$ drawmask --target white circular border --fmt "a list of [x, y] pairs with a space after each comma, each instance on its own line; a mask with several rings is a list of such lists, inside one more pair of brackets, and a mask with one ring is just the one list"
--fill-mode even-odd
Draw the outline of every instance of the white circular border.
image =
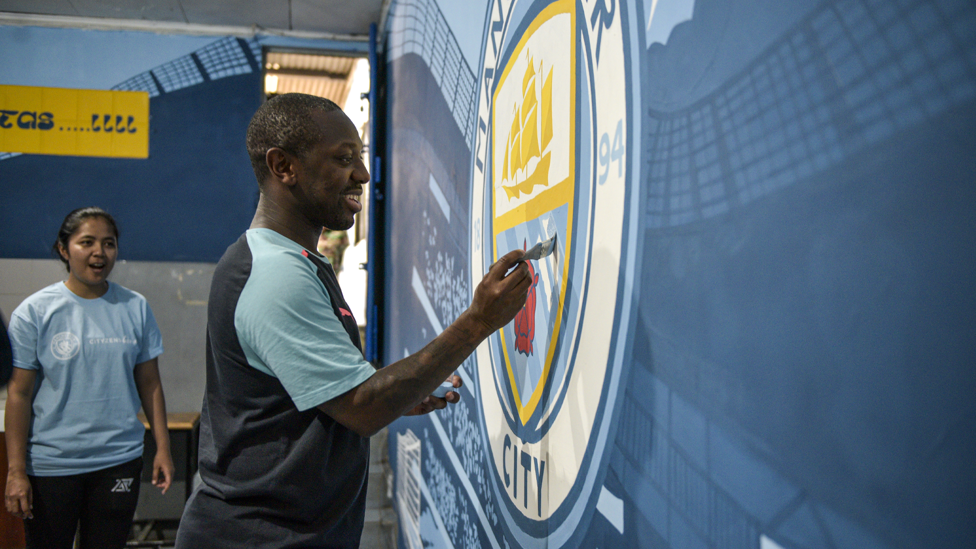
[[[79, 338], [74, 334], [70, 332], [61, 332], [52, 337], [50, 347], [52, 353], [58, 360], [68, 360], [77, 355], [81, 347]], [[71, 342], [71, 350], [70, 354], [61, 353], [58, 344], [63, 341]]]

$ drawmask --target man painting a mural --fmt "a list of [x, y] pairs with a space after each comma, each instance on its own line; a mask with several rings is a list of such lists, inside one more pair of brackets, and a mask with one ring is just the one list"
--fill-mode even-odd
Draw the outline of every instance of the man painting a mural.
[[[976, 547], [976, 290], [976, 1], [957, 0], [303, 0], [219, 27], [202, 19], [251, 11], [190, 9], [138, 10], [136, 20], [165, 12], [175, 26], [103, 31], [97, 3], [36, 0], [0, 13], [0, 57], [11, 60], [0, 87], [1, 134], [18, 137], [18, 151], [0, 143], [0, 308], [11, 311], [18, 288], [36, 278], [31, 252], [39, 214], [89, 190], [131, 219], [155, 219], [126, 269], [147, 286], [177, 294], [166, 328], [200, 356], [168, 363], [182, 411], [203, 412], [199, 449], [201, 484], [186, 506], [179, 535], [180, 548], [352, 546], [415, 549], [916, 549]], [[350, 93], [352, 120], [368, 106], [370, 122], [351, 125], [330, 104], [297, 96], [280, 97], [260, 108], [259, 86], [284, 94], [286, 81], [309, 77], [306, 50], [346, 57], [315, 65], [328, 84], [350, 57], [369, 55], [370, 94]], [[345, 254], [345, 275], [366, 264], [369, 284], [364, 306], [336, 283], [345, 231], [355, 213], [364, 257]], [[106, 92], [139, 94], [153, 113], [149, 155], [149, 111], [84, 110], [73, 89]], [[142, 140], [127, 158], [82, 159], [57, 152], [109, 139]], [[46, 15], [33, 26], [9, 15], [39, 4], [69, 12], [71, 28], [52, 28]], [[132, 51], [141, 59], [132, 67], [100, 79], [107, 51]], [[249, 168], [238, 143], [252, 115]], [[372, 441], [375, 464], [367, 465], [365, 436], [388, 424]], [[116, 6], [130, 13], [149, 0], [133, 0]], [[367, 334], [363, 361], [357, 327]]]
[[440, 398], [430, 395], [449, 375], [456, 389], [462, 380], [451, 374], [485, 337], [510, 321], [524, 303], [529, 280], [520, 250], [504, 256], [487, 272], [467, 312], [417, 354], [378, 370], [362, 357], [357, 324], [345, 304], [331, 265], [314, 251], [323, 227], [343, 231], [352, 226], [369, 173], [362, 161], [363, 144], [356, 129], [343, 112], [329, 100], [301, 94], [284, 94], [270, 99], [257, 110], [248, 129], [247, 143], [261, 195], [251, 228], [226, 253], [215, 271], [208, 313], [207, 389], [201, 418], [200, 485], [188, 501], [177, 536], [177, 548], [314, 546], [319, 547], [358, 547], [363, 526], [370, 436], [403, 414], [425, 414], [460, 400], [455, 390]]

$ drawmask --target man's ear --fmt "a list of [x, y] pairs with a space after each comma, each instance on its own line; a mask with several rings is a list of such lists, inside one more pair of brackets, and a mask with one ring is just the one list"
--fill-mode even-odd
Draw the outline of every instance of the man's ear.
[[284, 151], [283, 149], [275, 147], [268, 150], [266, 154], [266, 162], [271, 176], [285, 184], [290, 186], [294, 184], [296, 180], [296, 166], [294, 156]]

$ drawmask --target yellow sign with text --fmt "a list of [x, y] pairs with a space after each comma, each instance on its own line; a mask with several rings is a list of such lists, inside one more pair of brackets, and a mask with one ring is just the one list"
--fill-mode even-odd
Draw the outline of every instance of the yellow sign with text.
[[127, 158], [148, 158], [149, 138], [149, 97], [148, 92], [71, 89], [0, 85], [0, 152], [16, 153]]

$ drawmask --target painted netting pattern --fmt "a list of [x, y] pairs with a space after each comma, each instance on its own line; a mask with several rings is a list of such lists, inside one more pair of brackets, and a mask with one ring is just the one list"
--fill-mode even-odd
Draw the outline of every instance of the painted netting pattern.
[[[260, 59], [254, 56], [254, 51], [260, 52], [260, 46], [256, 39], [245, 40], [232, 37], [224, 37], [192, 53], [173, 60], [143, 73], [134, 76], [112, 88], [113, 90], [146, 91], [152, 97], [209, 81], [236, 75], [252, 73], [257, 69]], [[250, 59], [257, 60], [253, 64]]]
[[161, 91], [150, 71], [146, 71], [131, 78], [113, 87], [112, 90], [125, 91], [144, 91], [148, 92], [150, 97], [155, 97], [160, 95]]
[[907, 128], [936, 117], [976, 96], [976, 4], [962, 0], [858, 0], [824, 6], [809, 15], [727, 84], [689, 109], [673, 113], [648, 112], [645, 119], [646, 219], [648, 229], [668, 228], [710, 218], [828, 169]]
[[198, 63], [191, 53], [191, 55], [178, 58], [152, 70], [153, 74], [167, 93], [199, 84], [203, 83], [206, 80], [199, 67]]
[[477, 91], [475, 75], [463, 57], [459, 45], [437, 3], [432, 0], [406, 0], [395, 4], [390, 14], [389, 49], [388, 62], [407, 54], [413, 53], [421, 57], [429, 67], [470, 149], [474, 135], [475, 104]]
[[202, 65], [207, 76], [211, 80], [253, 72], [240, 40], [229, 37], [198, 50], [194, 54]]

